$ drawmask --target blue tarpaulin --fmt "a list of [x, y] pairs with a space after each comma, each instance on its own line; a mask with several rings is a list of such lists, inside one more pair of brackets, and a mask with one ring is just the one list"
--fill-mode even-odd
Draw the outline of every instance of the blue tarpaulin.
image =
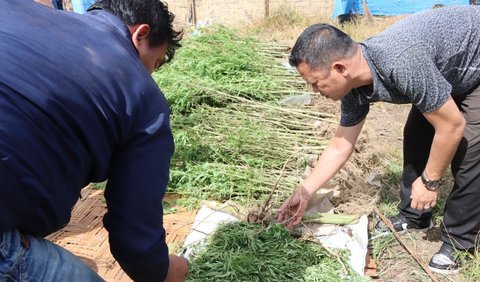
[[[440, 4], [448, 6], [457, 5], [470, 5], [470, 0], [388, 0], [390, 1], [382, 0], [365, 0], [369, 10], [372, 15], [396, 15], [416, 13], [424, 10], [431, 9], [435, 4]], [[340, 15], [357, 14], [363, 14], [362, 0], [334, 0], [334, 8], [333, 17], [335, 18]]]
[[86, 10], [96, 1], [94, 0], [72, 0], [71, 3], [72, 3], [72, 7], [74, 12], [82, 14], [86, 12]]

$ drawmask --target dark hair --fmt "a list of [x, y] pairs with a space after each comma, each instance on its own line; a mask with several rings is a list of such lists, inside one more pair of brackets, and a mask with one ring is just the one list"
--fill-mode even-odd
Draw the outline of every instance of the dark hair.
[[327, 24], [315, 24], [304, 30], [297, 40], [293, 48], [289, 57], [289, 61], [290, 65], [296, 67], [302, 63], [306, 63], [311, 68], [317, 70], [322, 70], [336, 60], [342, 58], [348, 58], [354, 55], [357, 49], [355, 48], [356, 44], [347, 34], [335, 27]]
[[158, 0], [98, 0], [88, 8], [88, 11], [95, 10], [104, 10], [117, 16], [128, 25], [143, 24], [147, 24], [150, 26], [149, 45], [152, 47], [156, 47], [168, 42], [168, 45], [166, 63], [173, 59], [175, 52], [182, 45], [178, 42], [181, 40], [183, 31], [175, 31], [173, 28], [174, 14], [168, 11], [168, 5]]

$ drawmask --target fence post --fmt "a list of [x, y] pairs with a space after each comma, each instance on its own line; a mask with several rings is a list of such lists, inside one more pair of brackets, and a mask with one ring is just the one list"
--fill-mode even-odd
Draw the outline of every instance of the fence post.
[[189, 13], [187, 17], [188, 17], [187, 21], [189, 22], [187, 23], [193, 23], [195, 26], [197, 23], [197, 16], [196, 5], [196, 1], [194, 0], [186, 0], [188, 8]]
[[269, 16], [269, 0], [265, 0], [265, 18], [268, 18]]

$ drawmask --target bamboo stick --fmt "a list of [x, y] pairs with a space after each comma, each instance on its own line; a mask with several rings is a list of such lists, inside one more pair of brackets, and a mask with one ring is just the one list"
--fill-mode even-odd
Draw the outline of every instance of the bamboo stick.
[[425, 271], [432, 281], [437, 282], [438, 282], [437, 278], [435, 276], [430, 270], [429, 268], [424, 265], [416, 255], [414, 251], [412, 250], [405, 244], [389, 221], [378, 208], [379, 207], [374, 207], [374, 210], [381, 219], [388, 227], [397, 240], [407, 251], [422, 268]]

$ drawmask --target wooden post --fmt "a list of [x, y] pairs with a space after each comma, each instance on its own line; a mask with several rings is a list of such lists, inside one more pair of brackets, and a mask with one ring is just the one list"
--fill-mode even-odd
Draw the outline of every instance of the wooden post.
[[268, 18], [269, 16], [269, 0], [265, 0], [265, 18]]
[[187, 1], [189, 8], [190, 14], [188, 18], [188, 22], [191, 23], [193, 23], [195, 26], [197, 23], [197, 16], [196, 5], [196, 1], [194, 0], [187, 0]]
[[366, 0], [362, 0], [362, 4], [363, 14], [365, 16], [369, 23], [373, 24], [374, 22], [374, 20], [372, 15], [367, 4]]
[[197, 22], [197, 15], [196, 4], [196, 0], [192, 0], [192, 8], [193, 18], [193, 22], [196, 26]]

